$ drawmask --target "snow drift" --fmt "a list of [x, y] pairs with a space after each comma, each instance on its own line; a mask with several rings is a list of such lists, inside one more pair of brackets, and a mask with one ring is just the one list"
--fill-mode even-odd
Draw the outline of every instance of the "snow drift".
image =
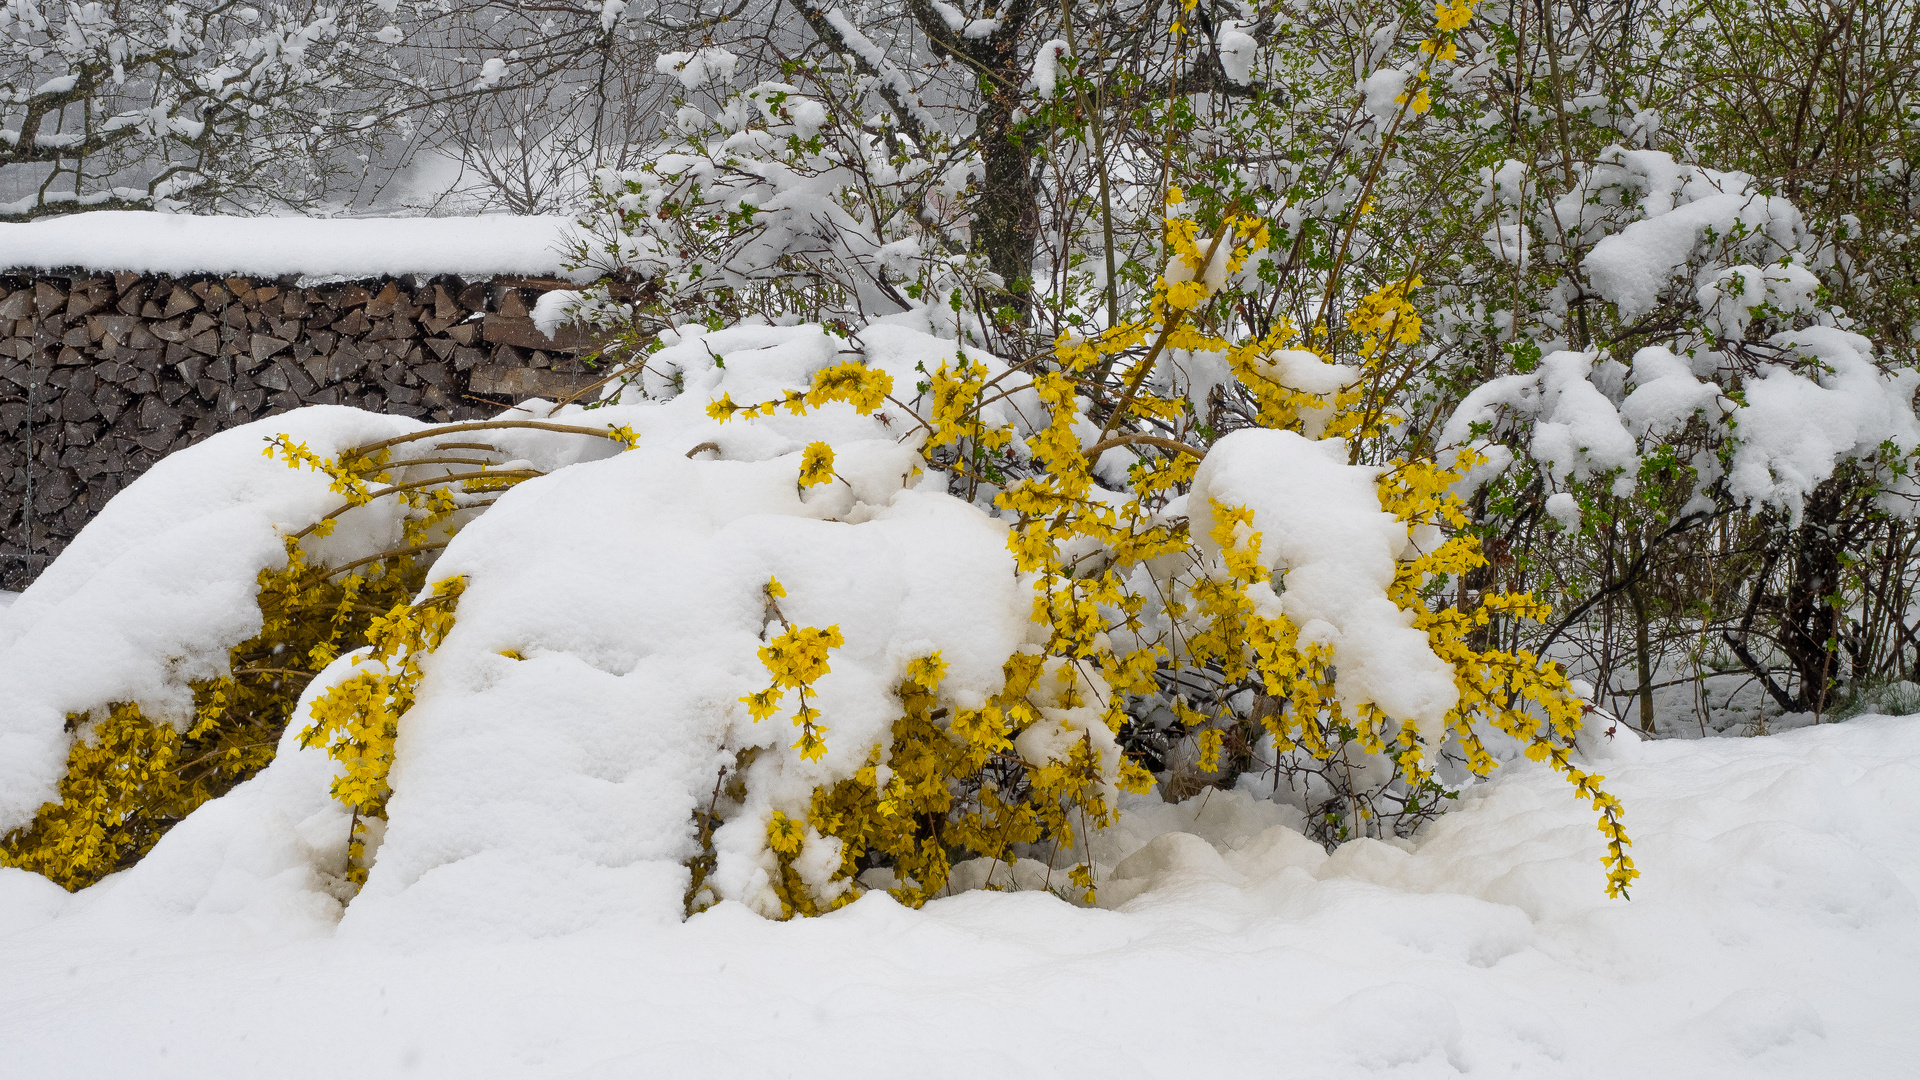
[[[38, 1076], [337, 1076], [347, 1030], [354, 1072], [366, 1076], [554, 1077], [660, 1075], [824, 1075], [845, 1061], [955, 1078], [993, 1060], [1008, 1076], [1244, 1074], [1346, 1078], [1505, 1074], [1550, 1080], [1629, 1075], [1656, 1080], [1901, 1076], [1915, 1053], [1920, 961], [1920, 719], [1865, 718], [1776, 736], [1617, 746], [1607, 772], [1633, 810], [1644, 877], [1632, 903], [1605, 899], [1591, 882], [1599, 837], [1556, 775], [1526, 763], [1504, 770], [1414, 844], [1356, 840], [1331, 855], [1299, 836], [1283, 808], [1231, 791], [1177, 805], [1137, 798], [1100, 842], [1105, 910], [1078, 909], [1044, 892], [964, 893], [908, 911], [878, 892], [821, 919], [773, 924], [728, 903], [676, 925], [605, 924], [590, 932], [529, 942], [494, 937], [444, 949], [430, 939], [379, 949], [332, 929], [333, 901], [304, 884], [305, 836], [344, 838], [320, 777], [306, 777], [307, 801], [264, 790], [326, 760], [296, 753], [174, 831], [149, 863], [73, 897], [25, 871], [0, 870], [0, 1037], [15, 1072]], [[941, 1053], [927, 1053], [929, 1017], [941, 1018]]]

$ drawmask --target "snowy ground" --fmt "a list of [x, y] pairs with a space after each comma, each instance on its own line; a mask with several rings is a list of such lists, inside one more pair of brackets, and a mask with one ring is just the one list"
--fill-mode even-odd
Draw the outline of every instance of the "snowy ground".
[[1223, 793], [1177, 807], [1140, 803], [1121, 828], [1131, 844], [1161, 834], [1107, 885], [1120, 911], [1078, 909], [1044, 892], [961, 895], [911, 912], [876, 894], [824, 919], [777, 924], [729, 903], [677, 926], [625, 925], [539, 941], [402, 948], [342, 936], [306, 937], [259, 915], [118, 913], [110, 922], [19, 870], [0, 874], [0, 1039], [11, 1075], [26, 1077], [450, 1076], [461, 1077], [842, 1076], [880, 1068], [923, 1076], [1446, 1076], [1724, 1078], [1912, 1076], [1920, 1025], [1920, 718], [1866, 717], [1775, 736], [1626, 745], [1604, 767], [1628, 811], [1643, 877], [1631, 903], [1604, 900], [1591, 817], [1552, 775], [1521, 765], [1468, 797], [1408, 850], [1361, 840], [1326, 858], [1245, 796]]
[[0, 610], [3, 610], [12, 604], [19, 594], [17, 593], [0, 590]]

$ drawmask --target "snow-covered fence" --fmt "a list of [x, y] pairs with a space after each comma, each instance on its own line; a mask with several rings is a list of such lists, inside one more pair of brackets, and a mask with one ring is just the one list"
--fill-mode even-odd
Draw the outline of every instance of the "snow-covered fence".
[[557, 220], [513, 218], [325, 221], [196, 218], [101, 212], [28, 225], [0, 225], [0, 328], [0, 589], [22, 589], [110, 497], [162, 456], [229, 427], [307, 404], [345, 404], [437, 421], [472, 418], [523, 398], [571, 392], [592, 380], [580, 358], [585, 338], [550, 338], [537, 331], [529, 314], [538, 293], [562, 286]]

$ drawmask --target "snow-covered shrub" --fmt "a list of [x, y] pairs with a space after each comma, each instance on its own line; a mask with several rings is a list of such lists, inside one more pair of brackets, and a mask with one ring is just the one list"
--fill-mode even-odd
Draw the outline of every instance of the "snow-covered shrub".
[[[252, 614], [206, 611], [208, 619], [162, 608], [145, 616], [175, 623], [161, 632], [177, 635], [156, 654], [153, 641], [140, 644], [119, 694], [98, 688], [116, 682], [111, 651], [104, 673], [65, 664], [12, 669], [9, 721], [43, 726], [64, 707], [65, 764], [56, 799], [45, 802], [26, 825], [8, 828], [0, 857], [76, 889], [137, 861], [177, 820], [253, 775], [272, 760], [283, 730], [308, 720], [293, 713], [306, 681], [341, 655], [375, 644], [378, 659], [391, 655], [394, 630], [417, 617], [411, 600], [426, 578], [425, 558], [500, 489], [537, 472], [473, 455], [479, 444], [454, 443], [463, 458], [431, 454], [394, 457], [391, 449], [421, 440], [419, 431], [405, 431], [326, 457], [278, 432], [264, 446], [266, 462], [235, 462], [205, 478], [162, 469], [146, 487], [186, 520], [156, 537], [141, 536], [137, 505], [89, 530], [125, 530], [124, 536], [77, 543], [76, 563], [103, 547], [123, 547], [98, 576], [149, 592], [170, 587], [153, 576], [166, 557], [136, 546], [145, 539], [164, 552], [170, 536], [206, 531], [230, 542], [236, 530], [274, 536], [278, 547], [242, 545], [214, 573], [231, 581], [252, 570]], [[81, 637], [99, 630], [97, 620], [117, 610], [57, 596], [63, 588], [107, 600], [98, 582], [65, 581], [50, 573], [53, 604], [78, 610]], [[342, 787], [343, 800], [360, 812], [379, 813], [379, 774]], [[277, 484], [249, 473], [308, 470], [326, 486]], [[347, 739], [335, 755], [360, 761], [369, 739]], [[260, 510], [300, 526], [233, 519]], [[28, 639], [8, 656], [32, 663], [38, 642]], [[525, 421], [455, 426], [458, 430], [526, 427]], [[333, 535], [343, 516], [375, 503], [339, 535]], [[204, 457], [232, 457], [232, 434]], [[320, 435], [337, 439], [353, 426], [321, 424]], [[40, 632], [61, 639], [60, 610]], [[204, 534], [178, 555], [202, 558]], [[244, 641], [219, 640], [243, 626], [255, 631]], [[451, 464], [459, 468], [422, 478], [422, 469]], [[398, 709], [371, 718], [389, 728]], [[419, 426], [399, 420], [363, 430]]]
[[[809, 94], [788, 83], [764, 82], [727, 94], [710, 110], [683, 103], [675, 119], [678, 132], [635, 169], [598, 171], [576, 258], [584, 267], [647, 279], [650, 295], [632, 311], [601, 289], [591, 290], [573, 306], [578, 320], [653, 331], [694, 318], [717, 328], [754, 315], [772, 322], [812, 321], [858, 326], [866, 317], [916, 307], [946, 308], [954, 290], [989, 280], [964, 249], [964, 234], [948, 222], [971, 175], [969, 159], [942, 162], [946, 146], [923, 146], [891, 127], [854, 123], [821, 94]], [[814, 73], [829, 92], [838, 85], [828, 74]]]
[[[1451, 110], [1436, 106], [1409, 145], [1403, 184], [1386, 175], [1377, 231], [1412, 230], [1431, 247], [1430, 424], [1449, 441], [1478, 444], [1491, 460], [1471, 475], [1469, 505], [1495, 563], [1461, 584], [1469, 592], [1500, 582], [1527, 585], [1560, 610], [1548, 627], [1498, 626], [1496, 633], [1565, 658], [1616, 707], [1638, 699], [1641, 725], [1654, 729], [1656, 688], [1692, 682], [1704, 734], [1708, 683], [1763, 688], [1769, 710], [1818, 713], [1854, 672], [1880, 680], [1908, 675], [1914, 653], [1905, 615], [1916, 569], [1903, 552], [1912, 521], [1911, 261], [1904, 237], [1913, 219], [1911, 124], [1903, 123], [1915, 71], [1909, 5], [1812, 7], [1789, 0], [1691, 1], [1599, 20], [1575, 3], [1539, 7], [1536, 22], [1497, 12], [1461, 31]], [[1853, 45], [1813, 60], [1785, 43], [1817, 39], [1845, 25]]]
[[184, 731], [162, 719], [148, 719], [138, 701], [103, 702], [100, 708], [67, 715], [74, 736], [56, 801], [42, 807], [30, 826], [5, 837], [4, 862], [35, 870], [68, 887], [80, 888], [140, 859], [167, 829], [206, 800], [220, 796], [270, 762], [281, 731], [289, 724], [308, 663], [321, 667], [342, 651], [360, 648], [377, 611], [405, 606], [424, 578], [425, 569], [408, 555], [377, 562], [364, 571], [335, 574], [310, 566], [297, 543], [288, 543], [286, 565], [258, 571], [261, 633], [230, 648], [227, 674], [192, 680], [193, 714]]
[[[1920, 451], [1919, 370], [1862, 335], [1816, 274], [1822, 253], [1795, 203], [1764, 190], [1753, 177], [1681, 162], [1665, 152], [1614, 145], [1576, 171], [1569, 189], [1550, 199], [1509, 178], [1491, 185], [1504, 219], [1533, 245], [1535, 270], [1558, 263], [1567, 277], [1537, 317], [1544, 325], [1530, 339], [1506, 344], [1525, 364], [1471, 388], [1445, 421], [1440, 440], [1490, 459], [1472, 473], [1469, 494], [1486, 484], [1487, 527], [1505, 529], [1543, 513], [1574, 547], [1627, 532], [1630, 550], [1604, 555], [1591, 570], [1560, 563], [1554, 586], [1578, 597], [1569, 619], [1623, 591], [1634, 589], [1641, 623], [1654, 566], [1686, 557], [1672, 553], [1720, 522], [1744, 517], [1773, 535], [1761, 546], [1794, 555], [1767, 637], [1798, 685], [1790, 696], [1748, 646], [1764, 585], [1745, 584], [1681, 605], [1681, 620], [1701, 626], [1700, 611], [1727, 606], [1720, 636], [1783, 710], [1819, 712], [1845, 672], [1840, 646], [1848, 621], [1828, 599], [1846, 574], [1843, 536], [1862, 535], [1867, 522], [1910, 520], [1920, 507], [1912, 473]], [[1448, 311], [1452, 346], [1476, 350], [1511, 333]], [[1665, 596], [1695, 592], [1682, 580], [1668, 579]], [[1766, 578], [1776, 563], [1771, 558], [1742, 574]], [[1651, 724], [1651, 698], [1642, 693], [1642, 723]], [[1640, 684], [1653, 682], [1650, 656]]]
[[[1190, 218], [1168, 218], [1170, 262], [1144, 318], [1091, 339], [1062, 338], [1057, 370], [1030, 375], [965, 353], [929, 372], [908, 410], [924, 432], [924, 449], [946, 448], [947, 487], [994, 506], [1014, 521], [1010, 541], [1045, 644], [1007, 659], [1005, 687], [981, 708], [941, 701], [939, 653], [914, 658], [896, 690], [905, 713], [853, 777], [814, 790], [804, 817], [782, 807], [767, 824], [784, 910], [811, 912], [851, 896], [853, 879], [877, 869], [903, 900], [918, 901], [945, 883], [952, 852], [1007, 864], [1029, 855], [1049, 864], [1086, 829], [1110, 822], [1117, 735], [1162, 709], [1199, 741], [1205, 769], [1220, 769], [1228, 730], [1248, 740], [1230, 697], [1265, 701], [1250, 727], [1268, 763], [1274, 790], [1310, 761], [1337, 779], [1313, 805], [1321, 834], [1333, 839], [1416, 822], [1456, 784], [1495, 765], [1488, 738], [1552, 763], [1604, 814], [1611, 893], [1625, 890], [1634, 876], [1615, 804], [1569, 756], [1583, 708], [1558, 670], [1530, 655], [1471, 645], [1491, 613], [1538, 618], [1545, 612], [1526, 597], [1490, 596], [1478, 611], [1428, 610], [1421, 593], [1479, 563], [1472, 539], [1440, 531], [1461, 524], [1456, 472], [1415, 460], [1384, 471], [1349, 463], [1346, 441], [1302, 436], [1300, 426], [1365, 438], [1393, 424], [1359, 384], [1376, 381], [1391, 344], [1418, 341], [1419, 318], [1401, 285], [1380, 292], [1353, 316], [1362, 364], [1338, 369], [1310, 351], [1285, 356], [1286, 335], [1233, 344], [1186, 323], [1266, 240], [1258, 221], [1235, 218], [1202, 250]], [[1112, 490], [1095, 477], [1104, 454], [1135, 444], [1158, 448], [1169, 440], [1095, 429], [1074, 379], [1151, 340], [1110, 428], [1175, 405], [1140, 388], [1163, 347], [1222, 353], [1257, 386], [1276, 430], [1244, 431], [1158, 459], [1138, 458]], [[768, 416], [806, 403], [795, 392], [744, 408], [725, 396], [710, 409], [715, 418]], [[801, 757], [816, 753], [816, 714], [803, 700], [795, 712]], [[1092, 863], [1078, 863], [1068, 879], [1092, 897]], [[1138, 763], [1120, 761], [1118, 778], [1144, 785]], [[774, 646], [762, 655], [781, 682]], [[757, 695], [748, 707], [773, 712]]]
[[[1475, 770], [1492, 764], [1482, 744], [1500, 730], [1560, 767], [1618, 817], [1567, 756], [1580, 710], [1549, 665], [1466, 647], [1476, 615], [1424, 609], [1421, 582], [1473, 558], [1471, 540], [1440, 541], [1449, 474], [1415, 462], [1389, 473], [1347, 463], [1345, 444], [1284, 430], [1236, 432], [1204, 450], [1133, 463], [1130, 496], [1096, 478], [1104, 454], [1139, 443], [1131, 433], [1107, 442], [1084, 416], [1070, 377], [1145, 335], [1234, 350], [1311, 414], [1324, 401], [1327, 428], [1357, 432], [1364, 394], [1296, 390], [1284, 371], [1322, 377], [1323, 363], [1277, 363], [1271, 341], [1229, 345], [1180, 327], [1210, 295], [1203, 270], [1198, 291], [1166, 284], [1146, 322], [1089, 342], [1062, 341], [1060, 371], [1030, 375], [919, 328], [880, 321], [850, 340], [811, 326], [685, 332], [602, 406], [544, 419], [409, 430], [380, 439], [273, 437], [266, 447], [293, 460], [265, 463], [303, 481], [303, 509], [266, 519], [272, 532], [335, 548], [329, 566], [433, 546], [432, 587], [367, 628], [374, 654], [344, 654], [310, 682], [307, 742], [340, 760], [332, 791], [363, 820], [388, 816], [331, 871], [349, 883], [368, 870], [363, 901], [390, 902], [433, 869], [503, 845], [543, 864], [608, 828], [650, 828], [649, 857], [682, 866], [674, 905], [735, 898], [768, 914], [821, 911], [877, 885], [915, 902], [940, 890], [956, 857], [1068, 859], [1077, 890], [1098, 885], [1084, 841], [1118, 810], [1118, 790], [1151, 782], [1118, 742], [1137, 714], [1166, 701], [1210, 731], [1223, 694], [1164, 693], [1190, 676], [1252, 681], [1277, 709], [1263, 718], [1269, 751], [1388, 772], [1404, 792], [1436, 791], [1449, 754]], [[1026, 448], [1021, 478], [975, 489], [1012, 521], [999, 523], [946, 491], [959, 482], [917, 450], [940, 440]], [[555, 798], [578, 770], [619, 778], [628, 751], [653, 760], [648, 810]], [[554, 468], [597, 432], [636, 447], [608, 461]], [[625, 701], [656, 717], [645, 740], [616, 739]], [[1218, 254], [1200, 250], [1176, 217], [1169, 239], [1191, 270]], [[1371, 309], [1398, 329], [1412, 314], [1397, 293]], [[1196, 542], [1180, 509], [1195, 497], [1205, 506]], [[1339, 815], [1357, 831], [1374, 811], [1355, 804]], [[444, 540], [420, 532], [458, 518], [470, 521]], [[1129, 409], [1164, 409], [1165, 401], [1143, 390]], [[550, 440], [509, 453], [503, 435]], [[931, 369], [917, 395], [893, 391]], [[527, 873], [496, 861], [485, 875]], [[1615, 857], [1617, 886], [1633, 872]]]

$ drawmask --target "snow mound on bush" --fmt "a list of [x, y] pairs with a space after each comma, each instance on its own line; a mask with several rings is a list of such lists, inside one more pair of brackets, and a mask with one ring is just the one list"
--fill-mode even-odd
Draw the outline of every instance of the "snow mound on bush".
[[[283, 434], [322, 456], [423, 430], [422, 422], [337, 406], [311, 406], [232, 429], [162, 460], [113, 499], [0, 618], [0, 833], [22, 826], [55, 793], [72, 739], [65, 717], [117, 702], [138, 701], [149, 718], [183, 727], [193, 714], [191, 682], [228, 673], [228, 650], [261, 631], [257, 574], [286, 566], [284, 539], [342, 508], [343, 497], [324, 474], [265, 456], [269, 440]], [[329, 536], [308, 536], [301, 544], [313, 562], [340, 565], [404, 545], [400, 506], [390, 497], [345, 512]], [[613, 452], [618, 446], [596, 436], [494, 430], [486, 436], [508, 454], [545, 471]]]
[[1386, 594], [1410, 542], [1406, 525], [1381, 509], [1375, 486], [1379, 469], [1348, 464], [1344, 440], [1313, 440], [1289, 431], [1248, 429], [1234, 432], [1217, 441], [1195, 475], [1189, 499], [1195, 546], [1210, 554], [1217, 551], [1212, 504], [1253, 510], [1253, 528], [1261, 534], [1261, 561], [1270, 570], [1285, 571], [1285, 591], [1276, 598], [1279, 609], [1300, 629], [1301, 642], [1331, 645], [1343, 701], [1350, 708], [1369, 701], [1395, 719], [1411, 720], [1429, 747], [1440, 743], [1447, 714], [1459, 700], [1453, 670], [1433, 653], [1425, 632], [1412, 627], [1412, 613], [1399, 608]]
[[[440, 647], [400, 738], [386, 841], [346, 929], [378, 923], [406, 938], [493, 920], [539, 934], [579, 929], [623, 912], [676, 920], [681, 912], [697, 811], [705, 808], [731, 747], [765, 748], [748, 773], [751, 804], [716, 834], [715, 888], [777, 915], [765, 823], [774, 809], [804, 817], [813, 787], [851, 776], [889, 736], [900, 709], [892, 696], [910, 660], [937, 650], [950, 663], [949, 686], [982, 699], [998, 687], [1001, 664], [1025, 639], [1029, 606], [1015, 580], [1004, 526], [947, 495], [906, 490], [913, 454], [885, 439], [840, 444], [835, 468], [855, 484], [796, 494], [797, 453], [758, 461], [692, 462], [674, 445], [649, 450], [644, 434], [641, 449], [523, 486], [460, 535], [434, 572], [469, 576], [454, 630]], [[779, 609], [793, 625], [839, 626], [846, 639], [817, 688], [827, 727], [825, 758], [809, 763], [788, 747], [798, 737], [786, 710], [756, 724], [737, 699], [769, 682], [756, 653], [774, 626], [763, 587], [771, 576], [786, 588]]]
[[[0, 833], [27, 823], [42, 803], [54, 798], [70, 744], [64, 717], [120, 701], [140, 701], [149, 717], [182, 722], [193, 713], [190, 681], [225, 673], [228, 648], [259, 633], [256, 573], [287, 561], [280, 535], [304, 527], [341, 502], [323, 475], [266, 459], [264, 439], [286, 432], [321, 455], [417, 430], [418, 422], [334, 406], [316, 406], [230, 430], [163, 460], [115, 497], [15, 603], [0, 613]], [[371, 507], [358, 541], [376, 545], [398, 532], [392, 520], [376, 521]], [[384, 549], [377, 545], [349, 554], [357, 537], [343, 536], [329, 549], [349, 559]]]

